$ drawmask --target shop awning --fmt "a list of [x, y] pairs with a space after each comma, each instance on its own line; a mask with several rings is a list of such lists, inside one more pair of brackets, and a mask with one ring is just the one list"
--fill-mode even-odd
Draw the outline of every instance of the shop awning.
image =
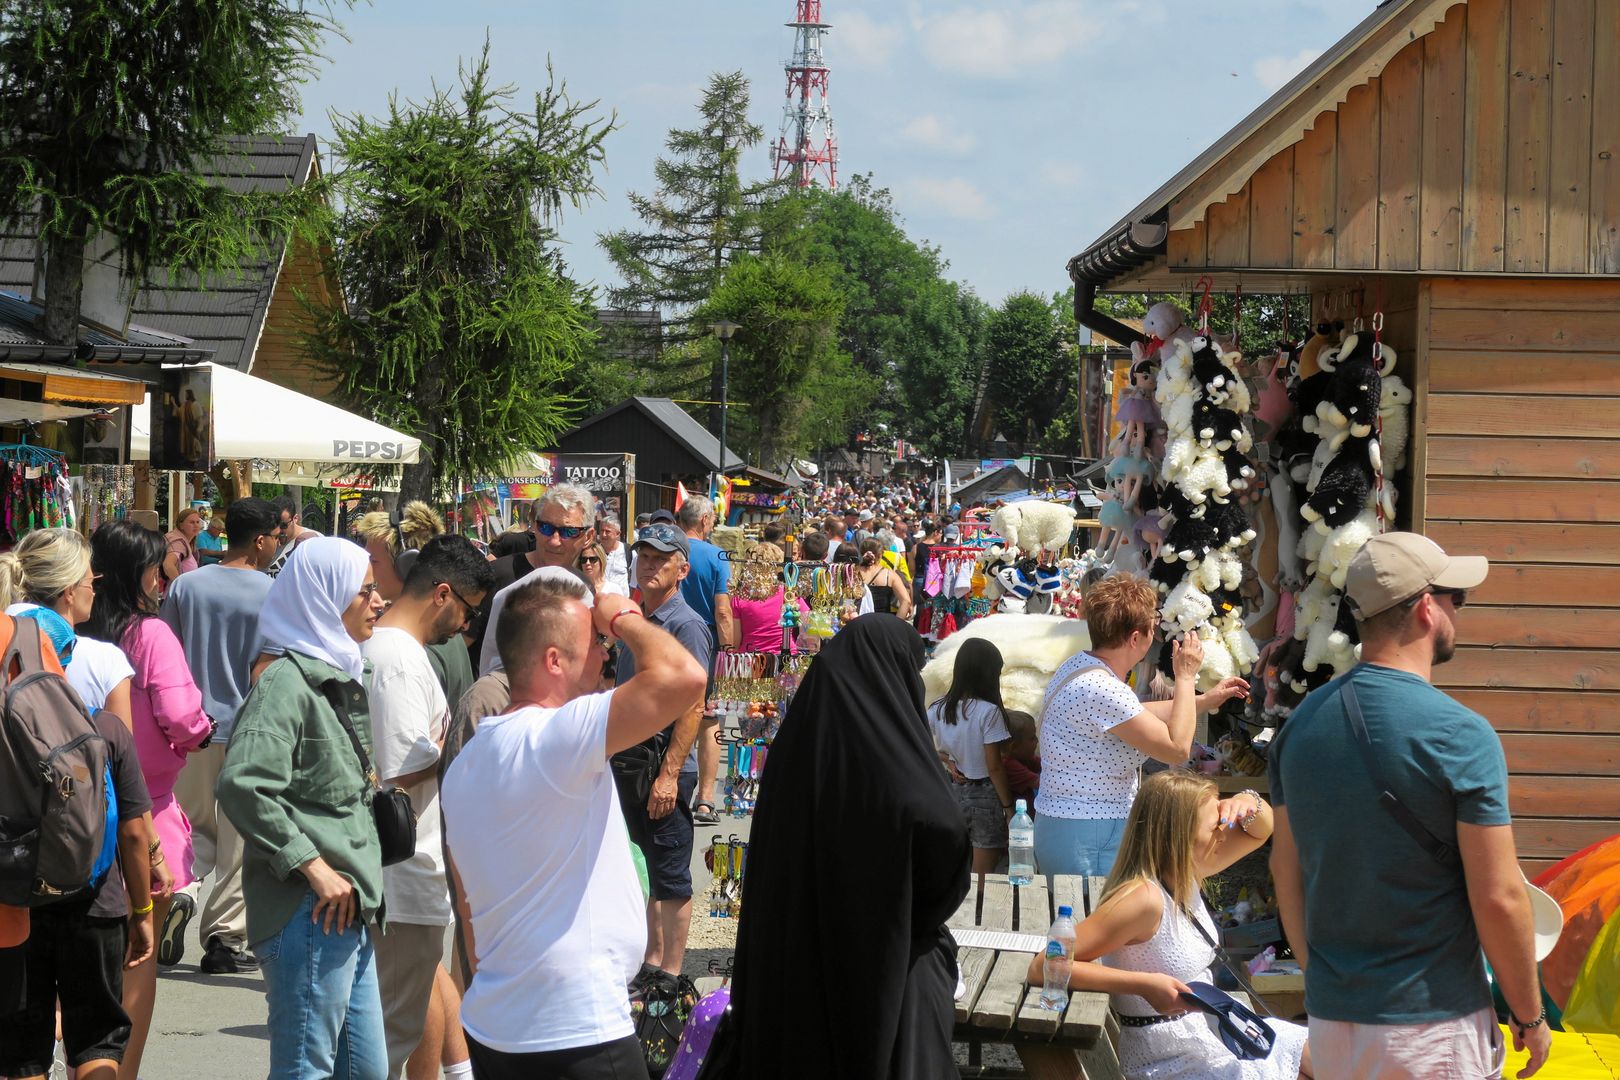
[[43, 399], [48, 402], [70, 402], [113, 405], [138, 405], [145, 399], [146, 385], [142, 380], [55, 364], [17, 362], [0, 364], [0, 378], [39, 384], [43, 387]]
[[[353, 471], [376, 466], [412, 464], [418, 460], [421, 441], [317, 399], [221, 365], [212, 365], [212, 390], [215, 456], [224, 460], [258, 459], [282, 463], [283, 471], [306, 463], [311, 474], [332, 471], [319, 466], [342, 465]], [[149, 402], [133, 408], [131, 455], [136, 461], [149, 459], [151, 421]]]
[[100, 410], [88, 408], [81, 408], [45, 403], [5, 399], [0, 401], [0, 425], [24, 423], [41, 423], [62, 421], [95, 414]]

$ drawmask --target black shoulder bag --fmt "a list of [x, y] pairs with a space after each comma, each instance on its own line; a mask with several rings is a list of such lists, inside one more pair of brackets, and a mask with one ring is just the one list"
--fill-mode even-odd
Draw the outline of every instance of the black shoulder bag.
[[1448, 864], [1457, 857], [1452, 847], [1434, 836], [1398, 798], [1389, 788], [1379, 768], [1356, 694], [1349, 679], [1344, 679], [1339, 690], [1347, 721], [1363, 757], [1370, 776], [1379, 791], [1379, 803], [1412, 838], [1439, 863]]
[[331, 684], [327, 683], [322, 688], [339, 722], [343, 727], [359, 760], [368, 788], [370, 805], [379, 842], [382, 866], [389, 866], [405, 861], [416, 852], [416, 814], [408, 792], [397, 786], [385, 790], [380, 788], [379, 779], [370, 759]]

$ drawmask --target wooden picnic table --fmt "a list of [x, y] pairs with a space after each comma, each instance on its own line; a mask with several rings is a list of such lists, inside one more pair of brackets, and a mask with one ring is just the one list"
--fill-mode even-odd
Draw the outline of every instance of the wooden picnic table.
[[[954, 1039], [969, 1044], [1000, 1043], [1013, 1047], [1030, 1077], [1040, 1080], [1116, 1080], [1121, 1074], [1113, 1043], [1118, 1031], [1106, 993], [1070, 992], [1064, 1011], [1048, 1010], [1039, 1007], [1040, 987], [1026, 985], [1031, 953], [965, 947], [960, 950], [959, 965], [965, 992], [956, 1002]], [[1013, 886], [1004, 874], [980, 877], [948, 924], [951, 928], [1003, 931], [1045, 936], [1060, 905], [1070, 905], [1077, 923], [1102, 896], [1103, 877], [1038, 876], [1030, 886]]]

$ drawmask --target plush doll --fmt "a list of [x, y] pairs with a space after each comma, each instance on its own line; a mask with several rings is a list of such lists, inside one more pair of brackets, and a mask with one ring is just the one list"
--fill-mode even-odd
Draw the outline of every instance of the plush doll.
[[1222, 541], [1214, 526], [1201, 517], [1186, 516], [1178, 519], [1168, 531], [1161, 557], [1162, 562], [1176, 559], [1189, 563], [1202, 559], [1211, 551], [1221, 546]]
[[1379, 459], [1376, 441], [1369, 437], [1350, 437], [1324, 469], [1319, 480], [1301, 509], [1302, 516], [1324, 534], [1349, 521], [1363, 509], [1372, 490]]
[[1213, 528], [1217, 547], [1224, 549], [1233, 549], [1248, 543], [1255, 538], [1256, 532], [1249, 524], [1247, 516], [1237, 503], [1215, 500], [1207, 506], [1204, 516]]
[[1369, 539], [1379, 531], [1376, 512], [1366, 508], [1349, 521], [1332, 530], [1324, 540], [1318, 561], [1320, 574], [1325, 570], [1332, 586], [1336, 589], [1344, 589], [1349, 563], [1354, 556]]
[[1289, 350], [1279, 349], [1274, 363], [1264, 380], [1255, 411], [1257, 432], [1263, 440], [1276, 442], [1279, 432], [1293, 414], [1293, 404], [1287, 393], [1287, 380], [1289, 371], [1294, 362], [1291, 357], [1297, 356], [1297, 345]]
[[1158, 355], [1161, 360], [1166, 358], [1177, 342], [1190, 342], [1195, 333], [1185, 325], [1185, 319], [1180, 309], [1172, 302], [1164, 301], [1155, 304], [1148, 309], [1143, 318], [1143, 331], [1161, 344]]
[[1178, 559], [1166, 559], [1162, 557], [1153, 559], [1148, 568], [1148, 577], [1162, 596], [1168, 594], [1187, 577], [1184, 564]]
[[1209, 596], [1199, 589], [1189, 576], [1173, 589], [1166, 598], [1161, 613], [1161, 625], [1169, 637], [1179, 637], [1185, 633], [1194, 632], [1213, 617], [1214, 608]]
[[1413, 399], [1412, 392], [1398, 375], [1386, 375], [1381, 380], [1380, 416], [1381, 420], [1381, 460], [1386, 471], [1391, 474], [1397, 473], [1405, 467], [1410, 427], [1409, 409]]
[[1115, 419], [1121, 426], [1128, 453], [1145, 455], [1149, 445], [1148, 431], [1161, 421], [1155, 400], [1155, 384], [1153, 364], [1146, 359], [1132, 364], [1129, 388], [1122, 392]]
[[1336, 346], [1335, 327], [1325, 321], [1316, 325], [1314, 334], [1300, 348], [1296, 374], [1289, 392], [1299, 416], [1305, 417], [1314, 415], [1317, 404], [1327, 397], [1332, 381], [1331, 375], [1321, 369], [1319, 359], [1323, 351]]
[[1201, 335], [1194, 337], [1190, 346], [1192, 358], [1192, 376], [1195, 383], [1202, 387], [1207, 398], [1217, 404], [1223, 403], [1228, 395], [1231, 383], [1238, 381], [1235, 375], [1227, 366], [1219, 349], [1211, 337]]
[[1221, 452], [1223, 463], [1226, 470], [1228, 487], [1234, 491], [1248, 490], [1257, 474], [1254, 467], [1245, 453], [1239, 450], [1235, 445]]
[[1329, 421], [1337, 428], [1347, 428], [1352, 436], [1360, 438], [1372, 434], [1381, 402], [1380, 385], [1381, 371], [1393, 369], [1395, 354], [1389, 347], [1375, 342], [1369, 334], [1350, 333], [1336, 350], [1324, 350], [1320, 357], [1321, 368], [1332, 373], [1333, 379], [1326, 404]]
[[[1073, 531], [1076, 514], [1072, 507], [1032, 499], [1003, 506], [996, 511], [991, 520], [992, 527], [1004, 540], [1009, 547], [1015, 547], [1022, 553], [1034, 556], [1041, 552], [1055, 554], [1067, 544]], [[1134, 521], [1134, 517], [1124, 523], [1126, 528]]]

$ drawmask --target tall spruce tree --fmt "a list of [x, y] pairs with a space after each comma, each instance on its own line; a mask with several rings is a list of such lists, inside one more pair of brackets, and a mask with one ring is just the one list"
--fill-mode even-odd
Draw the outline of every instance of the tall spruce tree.
[[659, 347], [674, 346], [662, 357], [667, 389], [707, 390], [712, 400], [719, 398], [719, 371], [711, 366], [712, 350], [684, 347], [709, 333], [706, 323], [692, 317], [694, 309], [714, 292], [735, 255], [760, 252], [771, 221], [771, 207], [785, 187], [774, 181], [743, 182], [740, 167], [744, 154], [760, 143], [764, 129], [748, 120], [749, 82], [740, 71], [712, 74], [698, 107], [700, 119], [694, 128], [670, 130], [665, 143], [667, 153], [655, 163], [656, 190], [651, 196], [630, 193], [630, 205], [645, 227], [604, 234], [598, 238], [623, 282], [610, 292], [610, 303], [619, 308], [657, 309], [662, 314]]
[[34, 225], [46, 260], [43, 335], [55, 345], [76, 342], [87, 243], [103, 234], [117, 244], [128, 280], [140, 281], [153, 266], [204, 272], [235, 269], [272, 235], [285, 233], [299, 218], [294, 196], [237, 192], [193, 175], [194, 162], [226, 153], [226, 136], [280, 131], [298, 109], [297, 88], [312, 72], [316, 51], [331, 23], [332, 4], [283, 0], [6, 0], [0, 11], [0, 219]]
[[312, 356], [334, 375], [341, 395], [387, 423], [422, 439], [421, 460], [403, 471], [401, 499], [432, 499], [442, 480], [495, 475], [522, 454], [546, 447], [575, 417], [564, 381], [587, 354], [594, 337], [594, 296], [571, 280], [558, 253], [552, 223], [565, 206], [578, 206], [598, 193], [595, 176], [613, 120], [594, 118], [596, 103], [574, 103], [555, 80], [535, 96], [531, 112], [512, 108], [513, 89], [490, 85], [487, 41], [480, 60], [461, 72], [459, 93], [439, 89], [423, 104], [391, 102], [385, 118], [334, 116], [334, 141], [339, 167], [325, 182], [332, 208], [326, 225], [335, 241], [346, 306], [312, 311], [315, 329], [307, 345]]

